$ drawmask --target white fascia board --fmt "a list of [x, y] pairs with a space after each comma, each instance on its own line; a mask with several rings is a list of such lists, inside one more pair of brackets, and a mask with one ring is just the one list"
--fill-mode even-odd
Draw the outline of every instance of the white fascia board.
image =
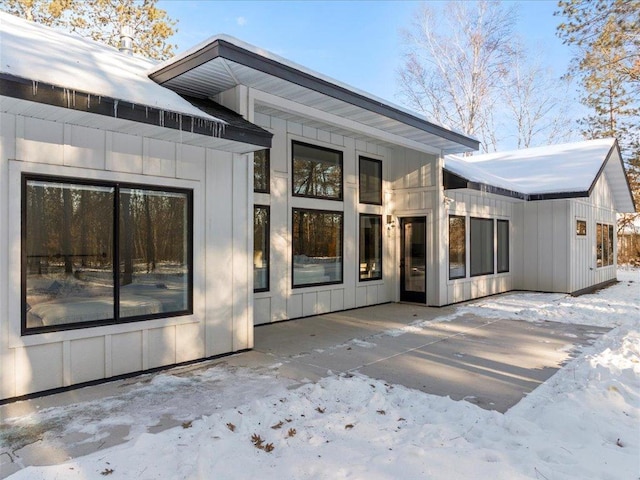
[[258, 90], [252, 88], [252, 96], [255, 102], [289, 113], [299, 115], [337, 127], [346, 129], [381, 141], [437, 156], [441, 156], [441, 149], [418, 142], [351, 120], [311, 107], [268, 93]]

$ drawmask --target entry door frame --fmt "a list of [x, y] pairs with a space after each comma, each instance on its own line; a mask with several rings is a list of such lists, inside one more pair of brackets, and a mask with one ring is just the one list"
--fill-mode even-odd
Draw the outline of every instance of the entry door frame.
[[[428, 243], [428, 233], [427, 214], [419, 215], [399, 217], [400, 242], [399, 275], [400, 302], [427, 304], [427, 291]], [[405, 268], [411, 268], [407, 266], [405, 260], [405, 249], [408, 247], [405, 244], [405, 225], [412, 224], [422, 225], [423, 229], [423, 235], [424, 241], [422, 245], [422, 250], [424, 261], [424, 280], [423, 291], [408, 290], [405, 280]]]

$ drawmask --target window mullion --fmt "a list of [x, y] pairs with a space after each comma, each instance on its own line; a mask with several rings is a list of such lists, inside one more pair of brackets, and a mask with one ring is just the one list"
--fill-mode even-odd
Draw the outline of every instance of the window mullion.
[[114, 213], [113, 226], [113, 259], [113, 277], [114, 313], [114, 322], [119, 322], [120, 288], [120, 277], [119, 273], [120, 267], [120, 190], [119, 185], [114, 185], [114, 204], [113, 209]]

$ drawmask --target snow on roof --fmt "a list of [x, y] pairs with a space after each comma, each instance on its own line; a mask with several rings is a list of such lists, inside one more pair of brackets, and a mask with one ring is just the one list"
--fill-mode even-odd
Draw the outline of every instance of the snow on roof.
[[445, 168], [453, 173], [471, 181], [506, 189], [528, 195], [573, 192], [585, 192], [590, 189], [615, 143], [615, 139], [609, 138], [571, 143], [464, 157], [450, 155], [445, 158]]
[[226, 123], [203, 112], [193, 106], [174, 92], [165, 88], [148, 78], [147, 73], [153, 66], [153, 62], [144, 58], [123, 54], [115, 48], [18, 18], [0, 11], [0, 72], [28, 79], [33, 81], [46, 83], [71, 90], [75, 90], [177, 113], [189, 115], [222, 123]]

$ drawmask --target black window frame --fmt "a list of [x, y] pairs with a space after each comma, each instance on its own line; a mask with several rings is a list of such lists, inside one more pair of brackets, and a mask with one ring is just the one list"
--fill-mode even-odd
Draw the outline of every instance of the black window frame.
[[[467, 272], [467, 261], [466, 257], [467, 253], [467, 248], [466, 243], [467, 237], [467, 233], [466, 216], [462, 215], [449, 215], [448, 224], [449, 243], [448, 248], [449, 280], [454, 280], [459, 279], [466, 278]], [[452, 218], [458, 219], [462, 220], [463, 229], [463, 233], [462, 237], [463, 241], [463, 262], [464, 270], [461, 275], [456, 275], [452, 276], [451, 271], [451, 228], [452, 224], [451, 222]]]
[[[378, 205], [383, 205], [383, 194], [382, 190], [383, 182], [383, 164], [382, 160], [372, 158], [364, 156], [359, 156], [358, 168], [359, 166], [358, 176], [359, 203], [363, 204]], [[365, 183], [367, 187], [370, 182], [363, 182], [362, 171], [363, 171], [362, 164], [368, 162], [376, 165], [380, 177], [373, 177], [379, 185], [379, 198], [375, 201], [366, 201], [362, 199], [363, 192], [366, 190], [362, 183]]]
[[615, 264], [615, 250], [614, 227], [612, 224], [597, 222], [596, 225], [596, 267], [601, 268], [611, 266]]
[[[343, 201], [344, 197], [344, 155], [343, 151], [295, 140], [292, 140], [291, 147], [291, 191], [293, 197], [308, 198], [336, 201]], [[340, 182], [339, 195], [335, 197], [331, 196], [296, 193], [295, 182], [295, 146], [300, 146], [319, 150], [332, 153], [338, 154], [340, 169]]]
[[[21, 173], [21, 270], [20, 274], [21, 282], [21, 335], [25, 336], [51, 332], [75, 330], [104, 326], [123, 324], [189, 315], [193, 315], [193, 281], [194, 277], [193, 246], [193, 189], [124, 182], [82, 179], [70, 177], [41, 174]], [[114, 314], [112, 319], [97, 320], [40, 327], [27, 327], [27, 201], [27, 185], [29, 181], [35, 181], [110, 188], [114, 188], [113, 203], [113, 272], [113, 286]], [[187, 302], [187, 308], [179, 311], [134, 316], [119, 318], [120, 276], [120, 189], [138, 189], [149, 191], [185, 194], [187, 204], [187, 230], [186, 241], [188, 269]]]
[[[339, 211], [318, 209], [293, 207], [291, 211], [291, 223], [292, 227], [291, 236], [291, 242], [292, 246], [291, 251], [291, 285], [292, 289], [295, 289], [327, 285], [344, 284], [344, 278], [344, 211]], [[341, 222], [339, 235], [340, 241], [340, 257], [341, 259], [340, 280], [300, 284], [296, 285], [294, 276], [295, 270], [294, 259], [295, 253], [295, 240], [293, 232], [294, 228], [294, 217], [296, 211], [301, 212], [309, 212], [323, 214], [338, 214], [341, 218]]]
[[[469, 273], [470, 277], [474, 277], [495, 274], [495, 223], [493, 218], [470, 217], [469, 228]], [[473, 258], [474, 254], [473, 233], [474, 223], [481, 222], [486, 224], [491, 223], [491, 258], [487, 265], [490, 265], [490, 270], [484, 270], [475, 272], [473, 271], [474, 263]]]
[[[503, 219], [496, 219], [496, 269], [497, 273], [508, 273], [510, 270], [510, 224], [509, 220]], [[506, 225], [506, 237], [503, 239], [506, 240], [506, 244], [501, 247], [501, 230], [500, 225]], [[501, 268], [501, 255], [503, 247], [506, 249], [506, 267]]]
[[[254, 279], [254, 293], [264, 292], [268, 292], [270, 289], [270, 238], [271, 214], [269, 205], [259, 205], [255, 204], [254, 207], [254, 256], [255, 254], [255, 215], [257, 209], [262, 209], [266, 210], [266, 216], [267, 220], [265, 232], [266, 241], [265, 250], [263, 254], [263, 262], [266, 256], [266, 286], [261, 288], [255, 288], [255, 276]], [[255, 265], [254, 267], [254, 277], [255, 275]]]
[[586, 237], [587, 235], [587, 221], [583, 219], [576, 219], [576, 235], [580, 237]]
[[[264, 149], [254, 152], [254, 184], [253, 191], [256, 193], [261, 193], [270, 194], [270, 149]], [[255, 166], [256, 160], [256, 154], [261, 152], [265, 152], [265, 188], [256, 188]]]
[[[384, 251], [383, 246], [383, 233], [382, 235], [383, 228], [382, 215], [377, 214], [359, 213], [359, 224], [358, 261], [358, 277], [360, 282], [374, 281], [383, 279], [383, 260], [382, 256]], [[361, 252], [363, 223], [364, 219], [376, 219], [379, 223], [379, 234], [378, 243], [379, 249], [378, 256], [380, 264], [379, 272], [379, 276], [371, 277], [363, 277], [360, 267], [362, 260]]]

